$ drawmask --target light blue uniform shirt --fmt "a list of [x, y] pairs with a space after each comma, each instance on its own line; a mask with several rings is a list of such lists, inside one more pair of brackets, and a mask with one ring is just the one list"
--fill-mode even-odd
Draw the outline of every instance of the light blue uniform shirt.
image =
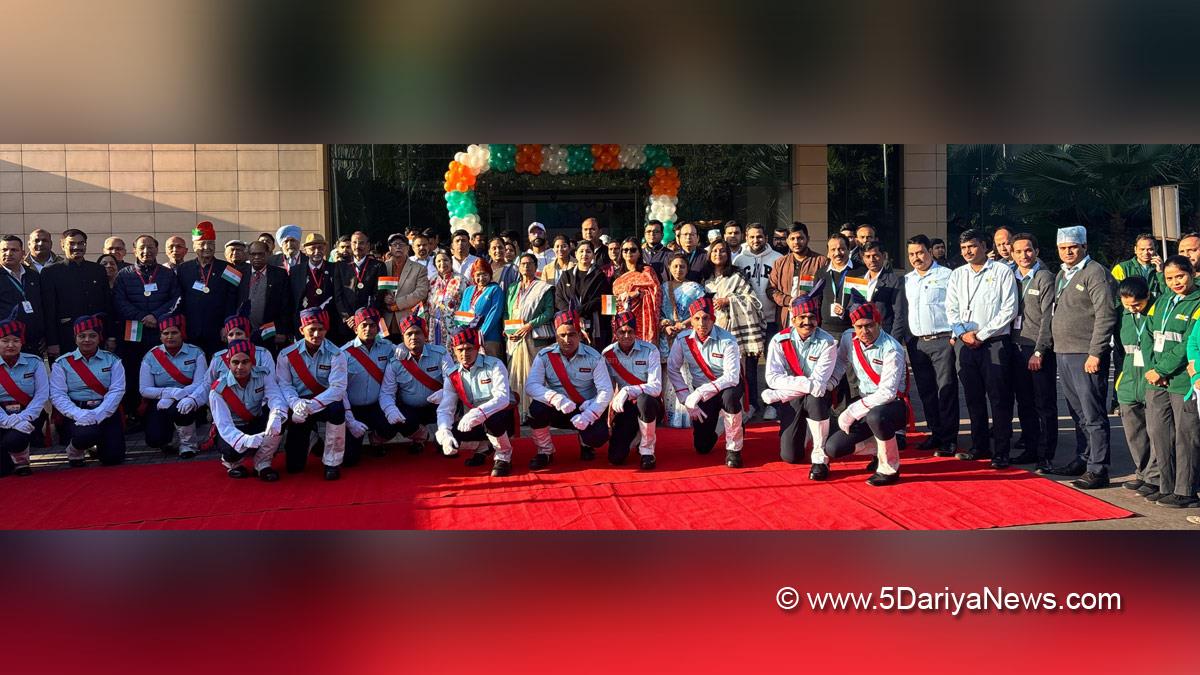
[[[630, 395], [634, 397], [643, 393], [653, 397], [659, 396], [662, 390], [660, 353], [657, 347], [641, 339], [636, 339], [628, 355], [622, 351], [616, 342], [608, 346], [601, 352], [615, 392], [623, 387], [631, 387]], [[608, 353], [614, 354], [617, 360], [625, 370], [646, 384], [636, 385], [623, 379], [608, 361]]]
[[988, 259], [978, 272], [974, 271], [969, 263], [952, 271], [946, 301], [946, 314], [953, 334], [956, 338], [967, 332], [976, 331], [976, 337], [982, 341], [990, 338], [1009, 334], [1011, 325], [1018, 313], [1019, 295], [1015, 276], [1006, 264]]
[[946, 298], [951, 274], [951, 270], [934, 262], [923, 276], [915, 269], [904, 276], [904, 288], [908, 309], [908, 329], [913, 336], [922, 337], [951, 331], [946, 312]]
[[[347, 379], [347, 356], [329, 340], [324, 340], [314, 354], [309, 354], [305, 341], [301, 339], [281, 351], [276, 361], [275, 373], [280, 390], [289, 407], [298, 399], [311, 399], [323, 408], [343, 401], [345, 395]], [[294, 352], [298, 352], [308, 370], [317, 382], [326, 387], [325, 391], [315, 396], [312, 392], [295, 373], [289, 363], [289, 355]]]
[[531, 398], [548, 404], [548, 395], [553, 392], [566, 396], [566, 391], [548, 358], [551, 353], [559, 355], [572, 385], [585, 400], [578, 408], [600, 413], [608, 404], [612, 396], [612, 385], [607, 366], [603, 364], [601, 354], [590, 346], [581, 343], [572, 358], [563, 357], [560, 347], [556, 344], [540, 350], [532, 364], [526, 385], [526, 392]]
[[508, 372], [503, 361], [480, 352], [471, 368], [465, 368], [458, 364], [453, 365], [446, 373], [444, 380], [444, 394], [437, 410], [437, 420], [439, 429], [449, 429], [455, 427], [457, 407], [460, 401], [452, 380], [452, 375], [459, 372], [463, 388], [470, 402], [462, 401], [464, 412], [473, 408], [479, 409], [486, 418], [507, 408], [510, 402]]
[[[84, 359], [79, 350], [58, 357], [52, 369], [50, 381], [50, 398], [55, 408], [74, 421], [86, 410], [97, 410], [97, 421], [106, 419], [116, 411], [125, 393], [125, 374], [120, 359], [109, 351], [99, 350], [89, 359]], [[82, 361], [106, 390], [106, 394], [100, 394], [87, 386], [68, 362], [73, 359]]]
[[[383, 381], [376, 381], [355, 356], [350, 353], [350, 349], [364, 350], [362, 341], [357, 337], [341, 347], [346, 356], [347, 372], [347, 390], [346, 395], [351, 405], [359, 406], [377, 403], [380, 399], [380, 388]], [[369, 357], [378, 367], [381, 372], [386, 372], [389, 361], [395, 349], [395, 344], [384, 338], [376, 337], [372, 346], [367, 352]]]
[[29, 395], [32, 399], [26, 407], [19, 404], [0, 386], [0, 406], [8, 417], [26, 418], [31, 422], [42, 412], [49, 397], [49, 382], [44, 363], [39, 357], [25, 353], [20, 353], [11, 367], [0, 358], [0, 367], [7, 371], [17, 388]]
[[[387, 415], [397, 410], [397, 399], [410, 407], [417, 408], [429, 405], [428, 398], [435, 391], [416, 379], [402, 363], [406, 360], [413, 360], [413, 356], [406, 347], [400, 346], [393, 351], [394, 357], [386, 368], [379, 398], [382, 411]], [[445, 375], [455, 365], [446, 348], [427, 342], [422, 348], [421, 356], [414, 361], [420, 370], [438, 383], [442, 383]]]
[[[809, 394], [820, 397], [837, 383], [832, 378], [837, 361], [837, 342], [831, 335], [818, 327], [807, 340], [802, 340], [794, 328], [789, 328], [771, 337], [768, 347], [765, 379], [770, 388], [781, 391]], [[794, 373], [784, 353], [782, 344], [789, 341], [795, 349], [802, 374]]]
[[687, 368], [691, 378], [692, 390], [707, 384], [711, 381], [696, 361], [688, 344], [689, 340], [694, 340], [703, 359], [715, 377], [712, 382], [719, 391], [739, 384], [741, 375], [740, 352], [736, 339], [726, 330], [714, 325], [707, 338], [702, 342], [696, 337], [692, 329], [686, 329], [679, 334], [672, 345], [668, 361], [668, 376], [676, 392], [687, 392], [688, 388], [682, 376], [682, 368]]

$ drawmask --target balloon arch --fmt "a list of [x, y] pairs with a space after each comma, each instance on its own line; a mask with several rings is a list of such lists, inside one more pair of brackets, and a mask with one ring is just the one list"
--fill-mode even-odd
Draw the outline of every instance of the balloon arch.
[[481, 230], [475, 191], [478, 179], [489, 171], [539, 175], [544, 172], [553, 175], [581, 174], [601, 171], [630, 170], [646, 173], [651, 192], [646, 209], [647, 218], [664, 222], [664, 242], [673, 241], [680, 182], [678, 174], [664, 148], [658, 145], [628, 145], [606, 144], [580, 145], [530, 144], [471, 144], [465, 151], [456, 153], [445, 175], [445, 196], [451, 230], [464, 229], [473, 233]]

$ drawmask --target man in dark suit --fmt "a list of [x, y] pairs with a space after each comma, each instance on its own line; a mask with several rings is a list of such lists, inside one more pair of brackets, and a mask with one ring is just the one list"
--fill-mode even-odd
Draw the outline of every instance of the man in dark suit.
[[[249, 243], [249, 271], [243, 277], [238, 290], [238, 307], [248, 301], [252, 331], [251, 341], [265, 348], [275, 355], [282, 346], [290, 343], [289, 326], [296, 322], [291, 315], [291, 298], [288, 274], [281, 268], [268, 265], [267, 260], [270, 250], [267, 244], [260, 240]], [[263, 324], [274, 324], [276, 334], [268, 339], [262, 336]]]
[[318, 307], [330, 301], [333, 297], [334, 285], [332, 265], [326, 262], [327, 242], [323, 235], [316, 233], [310, 233], [303, 244], [308, 258], [301, 264], [292, 267], [289, 275], [290, 301], [291, 312], [289, 316], [287, 330], [289, 335], [298, 335], [298, 314], [305, 309]]
[[[180, 290], [175, 272], [157, 263], [158, 241], [149, 235], [140, 235], [134, 242], [136, 264], [123, 268], [118, 272], [113, 289], [113, 300], [115, 316], [115, 334], [121, 337], [118, 353], [126, 374], [126, 395], [124, 401], [126, 414], [134, 415], [140, 400], [139, 387], [139, 373], [143, 357], [152, 348], [160, 344], [158, 321], [173, 312], [180, 297]], [[125, 340], [126, 321], [138, 322], [143, 327], [139, 340]]]
[[[331, 333], [342, 336], [347, 341], [352, 338], [355, 328], [354, 315], [357, 310], [364, 307], [380, 308], [383, 304], [377, 301], [378, 278], [386, 274], [386, 266], [380, 261], [370, 256], [370, 241], [368, 236], [360, 231], [355, 231], [350, 238], [352, 259], [335, 263], [333, 271], [335, 288], [334, 297], [334, 315], [344, 331], [331, 329]], [[343, 339], [337, 339], [336, 342], [341, 343]]]
[[902, 290], [902, 280], [890, 269], [884, 267], [885, 257], [879, 240], [870, 240], [859, 248], [866, 271], [867, 287], [866, 299], [875, 304], [882, 318], [881, 324], [883, 331], [895, 337], [894, 326], [894, 317]]
[[189, 342], [201, 348], [208, 357], [223, 347], [220, 334], [224, 318], [236, 312], [239, 279], [235, 268], [230, 275], [225, 275], [227, 263], [215, 259], [215, 231], [211, 222], [203, 220], [193, 231], [193, 246], [196, 258], [182, 263], [177, 270], [178, 281], [182, 294], [182, 310], [185, 315]]
[[65, 261], [45, 267], [42, 279], [44, 304], [48, 324], [53, 326], [47, 337], [47, 354], [52, 359], [76, 349], [73, 325], [75, 318], [87, 315], [102, 313], [107, 317], [105, 330], [107, 350], [115, 350], [116, 341], [111, 328], [111, 293], [105, 269], [97, 263], [85, 259], [87, 248], [87, 234], [73, 227], [62, 234], [61, 247], [66, 257]]
[[2, 238], [0, 248], [0, 263], [4, 268], [3, 274], [7, 274], [7, 280], [0, 282], [0, 321], [12, 315], [24, 323], [26, 328], [23, 351], [33, 354], [42, 354], [48, 326], [44, 309], [42, 284], [39, 272], [22, 264], [25, 256], [24, 244], [20, 237], [9, 235]]

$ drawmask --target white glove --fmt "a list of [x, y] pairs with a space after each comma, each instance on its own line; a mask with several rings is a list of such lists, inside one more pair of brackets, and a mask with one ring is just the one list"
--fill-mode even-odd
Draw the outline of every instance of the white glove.
[[435, 439], [442, 448], [444, 455], [449, 456], [455, 456], [458, 452], [459, 442], [455, 438], [449, 428], [439, 428], [435, 434]]
[[570, 420], [572, 424], [577, 430], [582, 431], [586, 429], [590, 425], [590, 421], [588, 421], [586, 413], [579, 413], [574, 416]]
[[614, 394], [610, 404], [611, 407], [614, 412], [619, 413], [623, 411], [630, 398], [628, 387], [622, 387]]
[[11, 428], [25, 434], [31, 434], [34, 432], [35, 428], [32, 422], [24, 418], [16, 419], [11, 417], [8, 419], [15, 419], [15, 423]]
[[405, 422], [406, 420], [405, 416], [397, 409], [392, 412], [388, 414], [387, 419], [388, 423], [394, 425], [400, 424]]
[[197, 402], [189, 396], [186, 396], [178, 400], [177, 409], [179, 413], [185, 415], [190, 413], [198, 407]]
[[269, 414], [267, 428], [265, 433], [274, 436], [278, 436], [282, 431], [282, 426], [287, 416], [287, 411], [283, 410], [273, 409]]
[[699, 393], [701, 401], [706, 401], [714, 397], [719, 391], [715, 384], [711, 383], [707, 383], [698, 388], [695, 393]]
[[75, 420], [75, 424], [79, 426], [89, 426], [98, 424], [99, 420], [95, 411], [93, 410], [84, 410]]
[[410, 352], [408, 348], [402, 344], [395, 347], [394, 353], [397, 360], [402, 360], [406, 359], [410, 356]]
[[764, 403], [769, 404], [773, 404], [782, 402], [786, 399], [782, 391], [768, 388], [762, 391], [761, 398]]
[[843, 432], [848, 434], [851, 426], [857, 421], [852, 412], [848, 409], [840, 414], [838, 418], [838, 426]]
[[304, 423], [307, 419], [309, 413], [308, 402], [303, 399], [298, 399], [291, 405], [292, 415], [292, 419], [297, 423]]
[[704, 421], [707, 417], [707, 414], [697, 406], [691, 406], [686, 408], [689, 416], [693, 421], [698, 422]]
[[368, 429], [367, 425], [354, 419], [348, 418], [346, 421], [346, 429], [356, 438], [362, 438], [367, 433]]
[[802, 394], [811, 394], [813, 382], [806, 377], [799, 378], [795, 388], [796, 391]]
[[262, 434], [246, 434], [240, 440], [239, 445], [242, 452], [260, 448], [264, 442], [264, 438]]
[[0, 416], [0, 428], [7, 429], [14, 429], [17, 422], [17, 418], [15, 415], [11, 415], [0, 413], [4, 416]]
[[427, 396], [427, 401], [432, 404], [436, 405], [440, 405], [443, 399], [444, 394], [444, 390], [440, 389]]
[[477, 408], [472, 408], [465, 413], [458, 423], [457, 427], [460, 432], [465, 433], [482, 423], [486, 418], [483, 412]]
[[173, 400], [164, 396], [157, 401], [156, 408], [159, 410], [167, 410], [174, 404]]
[[684, 406], [689, 409], [696, 408], [698, 404], [702, 399], [701, 389], [696, 389], [689, 394], [685, 399]]
[[551, 392], [549, 404], [564, 414], [570, 414], [576, 410], [576, 406], [574, 402], [564, 395], [556, 392]]

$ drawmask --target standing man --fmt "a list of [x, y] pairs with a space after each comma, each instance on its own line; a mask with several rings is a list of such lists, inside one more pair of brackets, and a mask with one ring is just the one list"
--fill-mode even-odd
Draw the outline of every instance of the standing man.
[[[87, 234], [77, 229], [68, 229], [62, 234], [61, 247], [67, 257], [63, 262], [45, 267], [42, 280], [47, 321], [53, 326], [47, 337], [47, 354], [52, 359], [75, 349], [76, 345], [73, 323], [77, 317], [95, 315], [111, 317], [112, 309], [110, 288], [105, 269], [97, 263], [85, 259], [87, 248]], [[116, 350], [116, 340], [110, 336], [105, 345], [109, 351]]]
[[401, 234], [393, 234], [388, 238], [390, 257], [381, 275], [394, 279], [396, 286], [381, 293], [382, 315], [388, 329], [388, 335], [394, 339], [402, 333], [400, 326], [403, 321], [412, 314], [414, 308], [429, 296], [429, 279], [426, 267], [410, 259], [408, 241]]
[[296, 322], [291, 302], [288, 274], [280, 267], [268, 265], [270, 248], [262, 240], [255, 240], [248, 246], [249, 266], [248, 273], [244, 274], [238, 287], [237, 307], [249, 302], [250, 339], [255, 344], [266, 348], [275, 356], [282, 347], [290, 342], [291, 328]]
[[187, 242], [183, 237], [177, 236], [171, 236], [165, 242], [166, 247], [167, 261], [164, 266], [174, 271], [185, 261], [188, 250]]
[[563, 429], [575, 428], [579, 435], [581, 460], [588, 461], [595, 459], [595, 448], [608, 442], [607, 408], [612, 398], [612, 383], [599, 351], [580, 342], [580, 316], [576, 310], [559, 311], [554, 318], [556, 344], [542, 349], [533, 360], [526, 383], [526, 392], [530, 398], [529, 423], [537, 453], [530, 463], [531, 470], [543, 469], [551, 463], [554, 449], [549, 426]]
[[277, 358], [275, 373], [283, 399], [292, 414], [285, 443], [287, 473], [299, 473], [304, 470], [310, 447], [310, 438], [318, 421], [326, 423], [323, 455], [324, 477], [327, 481], [340, 479], [340, 467], [344, 459], [346, 413], [344, 403], [347, 381], [347, 356], [326, 338], [329, 322], [328, 314], [323, 309], [309, 308], [301, 312], [299, 318], [301, 339], [281, 351]]
[[341, 342], [354, 333], [355, 313], [361, 307], [377, 307], [378, 278], [386, 273], [386, 267], [382, 262], [370, 256], [370, 239], [364, 232], [356, 231], [350, 236], [351, 259], [333, 264], [333, 275], [335, 288], [333, 307], [340, 325], [331, 331], [336, 342]]
[[788, 228], [778, 227], [773, 231], [771, 243], [771, 248], [782, 255], [786, 255], [790, 250], [787, 244]]
[[742, 228], [738, 222], [733, 220], [725, 222], [723, 229], [722, 234], [724, 240], [729, 247], [731, 260], [742, 252], [743, 232]]
[[307, 262], [307, 256], [301, 250], [302, 229], [297, 225], [291, 224], [280, 227], [276, 234], [275, 238], [278, 242], [281, 253], [270, 256], [268, 263], [273, 266], [282, 267], [290, 276], [292, 269]]
[[836, 382], [833, 376], [837, 360], [838, 343], [832, 336], [819, 328], [821, 310], [818, 298], [801, 297], [793, 300], [791, 308], [791, 327], [772, 337], [768, 347], [766, 377], [768, 388], [762, 394], [762, 401], [780, 406], [780, 457], [785, 463], [798, 463], [804, 452], [806, 431], [812, 442], [810, 480], [824, 480], [829, 478], [825, 447], [829, 434], [832, 392]]
[[660, 355], [658, 347], [636, 337], [636, 315], [632, 312], [620, 312], [613, 319], [613, 330], [616, 342], [604, 348], [602, 353], [614, 391], [610, 405], [612, 433], [608, 448], [609, 462], [614, 465], [622, 465], [627, 458], [635, 438], [640, 434], [639, 450], [641, 470], [655, 469], [656, 424], [663, 411], [661, 396], [662, 388]]
[[[992, 459], [991, 468], [1002, 469], [1010, 465], [1013, 401], [1010, 381], [1011, 325], [1018, 313], [1018, 294], [1015, 277], [1004, 263], [989, 259], [987, 241], [982, 231], [970, 229], [960, 234], [960, 251], [967, 264], [951, 272], [946, 301], [946, 314], [951, 327], [958, 363], [958, 371], [968, 409], [973, 447], [968, 451], [958, 453], [957, 458], [965, 460]], [[988, 412], [989, 404], [991, 412], [990, 429]]]
[[993, 233], [993, 249], [989, 254], [989, 258], [1003, 263], [1011, 269], [1015, 269], [1016, 265], [1013, 259], [1012, 252], [1012, 242], [1013, 232], [1006, 226], [998, 226]]
[[380, 314], [374, 308], [362, 307], [354, 315], [356, 337], [340, 348], [347, 358], [346, 413], [346, 423], [349, 434], [346, 439], [345, 466], [350, 467], [358, 463], [364, 440], [368, 431], [372, 433], [380, 447], [397, 433], [397, 428], [387, 420], [381, 408], [381, 387], [386, 369], [396, 347], [392, 342], [379, 336]]
[[852, 247], [849, 253], [849, 258], [855, 266], [860, 266], [863, 264], [862, 255], [864, 247], [868, 241], [877, 239], [876, 229], [872, 226], [868, 224], [862, 224], [854, 229], [853, 238], [848, 242]]
[[946, 299], [952, 271], [934, 261], [928, 237], [916, 234], [907, 241], [907, 256], [914, 270], [905, 275], [903, 288], [894, 323], [894, 337], [907, 347], [907, 354], [922, 403], [930, 436], [917, 447], [924, 450], [935, 449], [934, 456], [947, 457], [955, 455], [959, 430], [959, 404], [955, 355], [950, 324], [946, 313]]
[[248, 249], [245, 241], [235, 239], [227, 242], [224, 247], [224, 257], [226, 262], [240, 269], [248, 261]]
[[131, 265], [124, 261], [127, 251], [125, 242], [122, 238], [113, 236], [106, 239], [103, 248], [103, 253], [111, 255], [117, 260], [118, 269], [123, 269]]
[[939, 238], [930, 239], [930, 248], [934, 261], [940, 265], [948, 269], [952, 269], [947, 257], [947, 251], [945, 241]]
[[664, 235], [664, 224], [658, 220], [649, 220], [646, 224], [644, 230], [644, 243], [642, 249], [642, 261], [654, 269], [660, 280], [665, 279], [666, 272], [665, 268], [666, 262], [671, 252], [662, 242]]
[[805, 223], [795, 221], [788, 231], [785, 240], [788, 254], [782, 255], [773, 262], [768, 278], [767, 293], [773, 305], [779, 309], [775, 317], [776, 327], [789, 325], [788, 307], [795, 298], [807, 295], [813, 288], [817, 279], [829, 261], [825, 256], [817, 254], [808, 248], [809, 232]]
[[[332, 300], [334, 287], [332, 265], [326, 262], [327, 243], [323, 235], [311, 232], [305, 239], [306, 256], [303, 262], [292, 267], [289, 276], [292, 316], [298, 319], [298, 314], [306, 309], [323, 307]], [[299, 322], [288, 325], [288, 334], [299, 335]]]
[[191, 342], [202, 349], [209, 358], [222, 346], [220, 330], [222, 326], [223, 318], [234, 313], [242, 274], [225, 262], [215, 259], [215, 231], [210, 221], [201, 221], [192, 232], [193, 247], [196, 255], [194, 260], [187, 261], [180, 265], [177, 274], [179, 287], [182, 297], [182, 309], [185, 315]]
[[114, 329], [122, 337], [118, 350], [126, 375], [125, 413], [131, 418], [133, 427], [140, 427], [141, 421], [136, 411], [141, 398], [139, 376], [144, 356], [153, 348], [160, 344], [159, 322], [175, 311], [179, 302], [181, 291], [175, 272], [157, 263], [158, 241], [149, 235], [140, 235], [135, 241], [135, 258], [138, 263], [122, 269], [118, 272], [113, 289], [113, 301], [117, 322]]
[[437, 406], [443, 395], [443, 377], [455, 363], [444, 347], [427, 342], [427, 325], [424, 318], [410, 313], [401, 323], [399, 329], [404, 344], [395, 349], [394, 356], [386, 366], [379, 396], [380, 408], [388, 423], [397, 427], [397, 431], [410, 441], [409, 454], [419, 454], [429, 437], [428, 426], [436, 423]]
[[[779, 330], [779, 312], [770, 292], [769, 278], [775, 262], [783, 256], [767, 246], [767, 233], [762, 223], [751, 223], [745, 230], [746, 241], [742, 248], [742, 252], [732, 259], [733, 265], [748, 279], [755, 294], [762, 306], [762, 315], [766, 328], [765, 335], [772, 336]], [[749, 396], [756, 397], [759, 391], [759, 356], [746, 356], [746, 374]], [[776, 414], [774, 406], [766, 406], [762, 419], [773, 420]]]
[[882, 330], [890, 335], [894, 335], [893, 328], [895, 312], [902, 290], [902, 282], [892, 269], [885, 266], [886, 258], [879, 241], [872, 239], [860, 245], [862, 261], [866, 269], [865, 278], [867, 282], [865, 299], [875, 304], [880, 313]]
[[39, 228], [30, 233], [28, 238], [29, 248], [28, 257], [25, 261], [25, 265], [37, 272], [41, 273], [46, 266], [64, 261], [63, 256], [58, 255], [53, 252], [51, 232]]
[[581, 241], [587, 241], [591, 243], [595, 257], [595, 265], [598, 267], [603, 267], [607, 264], [613, 262], [608, 254], [606, 242], [602, 239], [603, 231], [599, 224], [597, 219], [593, 217], [588, 217], [583, 220], [581, 224]]
[[[741, 384], [741, 355], [736, 339], [727, 331], [715, 325], [715, 312], [711, 298], [704, 297], [692, 302], [688, 309], [690, 327], [679, 333], [671, 347], [667, 363], [668, 377], [678, 399], [682, 401], [692, 421], [694, 447], [701, 454], [708, 454], [717, 443], [717, 412], [721, 413], [724, 424], [726, 447], [725, 465], [730, 468], [741, 468], [743, 464], [741, 454], [743, 442], [743, 388]], [[694, 386], [690, 390], [684, 378], [685, 367]]]
[[830, 237], [827, 244], [828, 264], [820, 273], [819, 278], [825, 281], [822, 294], [823, 322], [825, 330], [834, 336], [839, 336], [849, 329], [848, 309], [852, 302], [852, 291], [856, 290], [865, 297], [866, 283], [866, 268], [853, 263], [850, 257], [849, 242], [838, 233]]
[[1059, 372], [1070, 412], [1076, 427], [1076, 454], [1068, 464], [1052, 468], [1049, 473], [1056, 475], [1079, 476], [1084, 483], [1107, 483], [1107, 468], [1110, 462], [1109, 443], [1109, 425], [1106, 408], [1109, 341], [1117, 323], [1112, 277], [1109, 271], [1087, 254], [1087, 235], [1084, 226], [1059, 228], [1057, 235], [1057, 247], [1062, 266], [1055, 279], [1055, 302], [1052, 313], [1052, 341], [1060, 365]]
[[1030, 233], [1018, 233], [1009, 240], [1019, 292], [1020, 313], [1012, 325], [1013, 347], [1011, 359], [1012, 386], [1016, 401], [1018, 418], [1021, 423], [1024, 452], [1013, 460], [1014, 464], [1037, 464], [1039, 469], [1050, 469], [1057, 446], [1057, 418], [1056, 361], [1053, 349], [1050, 319], [1054, 298], [1054, 275], [1041, 264], [1037, 239]]
[[411, 241], [413, 251], [413, 255], [410, 259], [411, 263], [422, 268], [426, 273], [428, 279], [432, 279], [436, 274], [436, 270], [433, 263], [431, 240], [427, 231], [422, 231], [415, 234]]
[[[527, 252], [536, 256], [538, 260], [538, 273], [540, 274], [543, 268], [555, 260], [555, 252], [548, 246], [547, 233], [545, 226], [539, 222], [532, 222], [529, 226], [527, 232], [530, 244], [530, 248]], [[437, 273], [433, 269], [432, 261], [430, 261], [430, 275], [432, 276]]]
[[6, 279], [0, 283], [0, 319], [13, 316], [22, 323], [24, 335], [22, 350], [32, 354], [42, 354], [48, 332], [54, 327], [48, 320], [44, 307], [41, 275], [34, 269], [23, 264], [25, 257], [24, 244], [18, 236], [10, 235], [0, 238], [0, 262], [3, 266]]
[[680, 251], [688, 264], [687, 280], [701, 283], [713, 274], [708, 256], [700, 244], [700, 237], [698, 225], [689, 222], [679, 225], [676, 231], [677, 241], [680, 246]]
[[470, 253], [469, 236], [466, 230], [459, 229], [453, 233], [450, 247], [452, 267], [455, 274], [462, 275], [466, 281], [466, 285], [473, 285], [474, 282], [470, 274], [473, 265], [480, 258]]

